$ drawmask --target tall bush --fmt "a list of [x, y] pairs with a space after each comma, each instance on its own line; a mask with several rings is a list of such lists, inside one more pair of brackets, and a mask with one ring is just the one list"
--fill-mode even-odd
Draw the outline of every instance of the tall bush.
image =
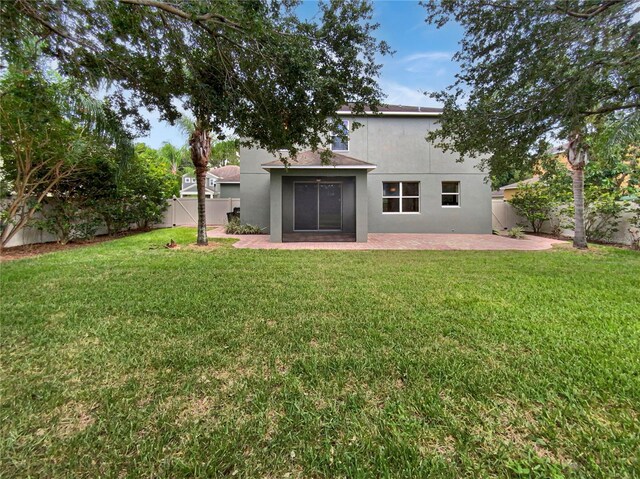
[[512, 205], [519, 215], [526, 219], [533, 232], [539, 234], [545, 222], [549, 220], [554, 209], [558, 204], [558, 201], [551, 193], [548, 187], [542, 183], [538, 182], [533, 184], [526, 185], [522, 185], [517, 193], [507, 202]]

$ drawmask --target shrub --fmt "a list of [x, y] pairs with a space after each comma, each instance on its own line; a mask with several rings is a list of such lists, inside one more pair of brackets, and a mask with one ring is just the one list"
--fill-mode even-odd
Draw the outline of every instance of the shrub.
[[239, 219], [233, 218], [225, 227], [225, 232], [228, 234], [236, 234], [240, 235], [247, 234], [262, 234], [263, 232], [262, 228], [254, 225], [245, 224], [241, 224]]
[[[619, 225], [622, 214], [629, 206], [629, 201], [621, 201], [616, 193], [600, 187], [593, 186], [586, 189], [585, 194], [585, 206], [584, 213], [586, 238], [591, 241], [610, 242], [615, 234], [619, 229]], [[567, 205], [564, 210], [564, 216], [567, 222], [566, 228], [573, 229], [574, 225], [574, 221], [573, 217], [574, 211], [573, 205]]]
[[100, 217], [104, 223], [107, 229], [107, 234], [112, 235], [129, 228], [129, 226], [132, 222], [132, 217], [127, 204], [123, 201], [119, 199], [106, 199], [106, 198], [95, 202], [95, 208], [96, 212]]
[[618, 200], [613, 193], [603, 192], [597, 190], [592, 192], [588, 190], [586, 194], [588, 203], [585, 208], [585, 227], [586, 235], [588, 240], [602, 241], [609, 242], [618, 230], [619, 221], [625, 208], [625, 203]]
[[544, 223], [550, 219], [553, 210], [557, 204], [557, 200], [551, 193], [548, 187], [541, 183], [537, 183], [529, 185], [522, 185], [517, 193], [508, 201], [515, 209], [519, 215], [526, 219], [534, 233], [539, 233]]
[[523, 228], [519, 226], [515, 226], [517, 227], [512, 227], [511, 229], [507, 230], [507, 235], [512, 238], [517, 239], [523, 239], [525, 235], [524, 232]]
[[54, 235], [60, 244], [65, 244], [71, 241], [90, 239], [95, 237], [97, 231], [101, 224], [100, 218], [93, 209], [84, 207], [73, 201], [56, 201], [45, 204], [40, 211], [42, 218], [33, 220], [31, 224], [35, 227]]
[[636, 197], [634, 201], [634, 207], [635, 207], [633, 215], [629, 220], [630, 227], [628, 231], [631, 237], [631, 246], [633, 249], [640, 250], [640, 197]]

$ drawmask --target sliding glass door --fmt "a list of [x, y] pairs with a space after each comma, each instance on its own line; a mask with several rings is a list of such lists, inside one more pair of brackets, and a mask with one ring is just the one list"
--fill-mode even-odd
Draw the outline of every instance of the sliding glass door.
[[294, 182], [294, 231], [342, 231], [342, 182]]

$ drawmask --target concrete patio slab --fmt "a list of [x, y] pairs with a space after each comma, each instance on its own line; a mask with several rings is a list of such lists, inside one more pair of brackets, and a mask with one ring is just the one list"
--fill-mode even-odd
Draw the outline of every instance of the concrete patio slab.
[[416, 234], [394, 233], [369, 233], [367, 243], [345, 242], [310, 242], [288, 243], [271, 243], [268, 235], [228, 235], [224, 233], [223, 227], [216, 227], [208, 231], [209, 238], [234, 238], [240, 240], [233, 244], [237, 248], [262, 249], [306, 250], [481, 250], [486, 251], [497, 250], [533, 251], [550, 249], [555, 244], [561, 244], [567, 242], [550, 238], [526, 235], [524, 239], [513, 239], [508, 237], [488, 234]]

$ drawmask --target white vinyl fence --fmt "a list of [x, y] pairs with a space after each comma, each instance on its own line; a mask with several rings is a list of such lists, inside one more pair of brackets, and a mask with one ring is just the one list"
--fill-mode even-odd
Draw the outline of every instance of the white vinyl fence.
[[[197, 226], [197, 198], [174, 198], [169, 201], [169, 207], [165, 213], [163, 221], [156, 226], [158, 227], [189, 226]], [[227, 223], [227, 213], [232, 212], [234, 208], [240, 207], [240, 198], [215, 198], [213, 199], [206, 199], [206, 221], [207, 225], [222, 225]]]
[[[502, 199], [492, 199], [492, 229], [499, 231], [506, 230], [518, 225], [524, 226], [526, 230], [531, 229], [526, 220], [518, 215], [513, 207], [508, 203]], [[631, 245], [631, 236], [629, 232], [630, 225], [629, 221], [632, 216], [632, 212], [624, 212], [621, 217], [618, 226], [618, 231], [614, 233], [611, 242], [614, 243]], [[545, 222], [542, 228], [542, 232], [547, 233], [552, 233], [551, 229], [551, 225], [555, 217], [550, 221]], [[565, 230], [560, 231], [562, 235], [569, 237], [573, 237], [573, 230]]]
[[[169, 206], [162, 221], [153, 226], [157, 228], [180, 226], [197, 226], [197, 198], [177, 198], [168, 200]], [[206, 199], [206, 207], [207, 225], [222, 225], [227, 223], [227, 212], [232, 212], [234, 208], [240, 206], [240, 199], [236, 198], [227, 198], [223, 199]], [[7, 247], [17, 246], [40, 243], [53, 242], [58, 241], [55, 236], [34, 228], [26, 227], [20, 231], [12, 238]], [[98, 230], [98, 235], [107, 234], [106, 226]], [[34, 219], [37, 219], [39, 214], [37, 212]]]

